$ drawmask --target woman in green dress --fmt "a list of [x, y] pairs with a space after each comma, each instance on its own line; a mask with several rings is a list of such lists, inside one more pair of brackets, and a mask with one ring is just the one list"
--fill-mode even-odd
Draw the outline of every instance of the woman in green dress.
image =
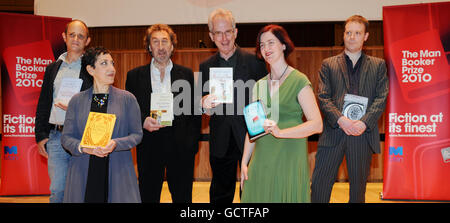
[[[310, 202], [310, 181], [309, 166], [307, 156], [307, 136], [322, 132], [322, 120], [316, 100], [309, 80], [306, 75], [291, 67], [287, 64], [286, 59], [295, 47], [283, 27], [276, 25], [268, 25], [261, 29], [257, 38], [257, 55], [263, 57], [270, 66], [270, 73], [255, 84], [253, 91], [253, 99], [262, 101], [266, 108], [268, 120], [265, 121], [264, 128], [268, 134], [252, 142], [247, 133], [241, 167], [241, 185], [242, 191], [241, 202], [276, 203], [287, 203]], [[302, 121], [303, 113], [307, 121]]]

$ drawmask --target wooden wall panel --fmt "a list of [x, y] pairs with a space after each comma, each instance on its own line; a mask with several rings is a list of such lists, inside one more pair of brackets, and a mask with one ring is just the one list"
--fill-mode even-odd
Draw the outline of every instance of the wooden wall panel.
[[324, 47], [307, 47], [303, 48], [297, 48], [288, 58], [290, 65], [296, 68], [303, 73], [307, 75], [312, 84], [313, 89], [317, 94], [319, 80], [318, 79], [318, 73], [323, 59], [332, 56], [332, 52], [330, 48]]
[[[128, 26], [126, 27], [97, 27], [89, 28], [91, 37], [91, 46], [96, 46], [101, 45], [112, 50], [136, 50], [145, 49], [143, 39], [148, 26]], [[206, 48], [213, 48], [214, 44], [211, 40], [209, 36], [208, 26], [205, 24], [193, 24], [191, 25], [172, 25], [170, 26], [176, 34], [178, 42], [177, 49], [184, 48], [199, 48], [201, 40]]]
[[33, 14], [34, 10], [34, 0], [4, 0], [0, 1], [0, 11], [3, 12], [20, 13]]
[[[285, 28], [292, 40], [295, 46], [300, 47], [339, 46], [343, 46], [343, 33], [344, 29], [343, 22], [339, 21], [333, 22], [297, 22], [277, 23]], [[122, 27], [93, 27], [89, 28], [91, 36], [91, 46], [96, 46], [101, 45], [113, 50], [133, 50], [144, 49], [143, 40], [147, 26], [126, 26]], [[210, 40], [208, 24], [192, 24], [188, 25], [169, 25], [177, 35], [178, 42], [177, 49], [191, 48], [214, 48], [215, 44]], [[238, 36], [235, 42], [242, 47], [254, 47], [256, 44], [256, 38], [258, 33], [261, 28], [269, 23], [238, 23], [236, 26], [238, 30]], [[369, 27], [370, 36], [364, 46], [374, 46], [383, 45], [383, 25], [382, 21], [370, 21], [370, 29]], [[201, 47], [200, 42], [203, 43]]]

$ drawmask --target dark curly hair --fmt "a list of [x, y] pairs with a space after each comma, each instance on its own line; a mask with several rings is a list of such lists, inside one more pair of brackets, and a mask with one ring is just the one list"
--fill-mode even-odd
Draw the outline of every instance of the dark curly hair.
[[177, 37], [171, 27], [165, 24], [155, 24], [147, 28], [146, 33], [144, 37], [144, 45], [147, 51], [151, 54], [151, 52], [149, 48], [150, 44], [151, 38], [152, 33], [159, 31], [164, 31], [168, 33], [172, 44], [174, 48], [176, 47], [177, 43]]
[[110, 51], [102, 46], [97, 46], [99, 47], [92, 47], [85, 51], [85, 52], [82, 58], [82, 66], [85, 70], [88, 65], [89, 65], [95, 68], [95, 64], [99, 55], [107, 54], [111, 54]]

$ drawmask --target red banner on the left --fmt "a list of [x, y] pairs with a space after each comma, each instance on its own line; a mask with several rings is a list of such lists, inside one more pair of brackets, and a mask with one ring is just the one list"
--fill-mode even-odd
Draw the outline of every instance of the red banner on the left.
[[2, 149], [0, 195], [21, 195], [50, 194], [49, 188], [50, 182], [47, 171], [47, 159], [39, 155], [34, 135], [35, 123], [35, 114], [46, 66], [55, 60], [53, 59], [64, 51], [64, 43], [60, 34], [64, 32], [65, 24], [71, 19], [4, 13], [0, 13], [0, 36], [9, 38], [0, 38], [0, 59], [2, 78]]

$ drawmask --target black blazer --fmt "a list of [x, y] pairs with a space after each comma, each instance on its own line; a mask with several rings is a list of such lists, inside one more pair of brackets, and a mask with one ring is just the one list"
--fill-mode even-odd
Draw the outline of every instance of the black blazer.
[[[237, 89], [234, 88], [233, 105], [234, 115], [217, 115], [213, 114], [210, 118], [209, 124], [210, 128], [210, 154], [211, 154], [217, 157], [223, 157], [226, 153], [230, 139], [230, 133], [233, 132], [236, 143], [241, 152], [243, 151], [245, 137], [247, 130], [243, 116], [238, 114], [242, 114], [243, 107], [249, 104], [249, 96], [252, 89], [245, 89], [245, 105], [239, 105], [237, 102]], [[241, 80], [245, 83], [249, 80], [253, 80], [256, 82], [267, 74], [266, 66], [264, 61], [259, 59], [254, 55], [243, 50], [238, 47], [236, 50], [237, 61], [236, 68], [233, 72], [233, 81]], [[200, 70], [202, 77], [202, 83], [203, 89], [209, 89], [209, 85], [205, 86], [205, 84], [209, 79], [209, 67], [219, 67], [219, 52], [218, 52], [200, 64]], [[226, 114], [224, 109], [225, 105], [221, 104], [214, 109], [223, 110], [222, 114]], [[208, 92], [203, 92], [203, 96], [209, 94]]]
[[[319, 139], [318, 146], [333, 147], [337, 145], [342, 139], [346, 135], [344, 131], [340, 129], [337, 120], [341, 117], [345, 94], [349, 92], [350, 85], [348, 72], [344, 52], [338, 55], [328, 58], [323, 61], [319, 74], [319, 85], [318, 98], [320, 108], [324, 117], [324, 130]], [[359, 136], [361, 140], [367, 141], [374, 152], [379, 154], [380, 150], [379, 139], [378, 121], [385, 108], [389, 84], [386, 72], [385, 60], [378, 58], [369, 56], [362, 53], [360, 72], [359, 91], [359, 95], [368, 98], [368, 106], [365, 115], [360, 119], [366, 124], [367, 128], [363, 134]]]
[[[178, 115], [174, 114], [174, 119], [172, 125], [175, 131], [174, 140], [177, 146], [192, 149], [195, 154], [198, 150], [198, 141], [200, 136], [201, 120], [201, 115], [194, 115], [195, 104], [194, 99], [194, 78], [192, 70], [188, 68], [175, 64], [174, 63], [170, 75], [171, 75], [172, 91], [174, 98], [182, 92], [189, 90], [190, 92], [191, 113]], [[150, 114], [151, 97], [152, 89], [150, 74], [150, 64], [149, 64], [132, 69], [128, 72], [125, 86], [126, 90], [134, 94], [140, 107], [141, 115], [141, 126]], [[143, 140], [138, 146], [138, 148], [148, 147], [152, 140], [157, 140], [152, 133], [143, 128]], [[187, 80], [190, 86], [190, 89], [174, 89], [173, 83], [178, 80]], [[185, 101], [179, 101], [180, 105], [174, 106], [174, 108], [177, 107], [183, 108], [183, 103], [188, 103]]]
[[[49, 137], [49, 135], [51, 128], [49, 121], [50, 114], [51, 108], [53, 104], [53, 95], [54, 81], [56, 77], [63, 60], [57, 60], [46, 67], [45, 73], [36, 111], [35, 130], [35, 138], [37, 142]], [[83, 80], [81, 91], [83, 91], [91, 87], [93, 83], [93, 79], [91, 75], [87, 71], [85, 67], [81, 67], [79, 78]]]

